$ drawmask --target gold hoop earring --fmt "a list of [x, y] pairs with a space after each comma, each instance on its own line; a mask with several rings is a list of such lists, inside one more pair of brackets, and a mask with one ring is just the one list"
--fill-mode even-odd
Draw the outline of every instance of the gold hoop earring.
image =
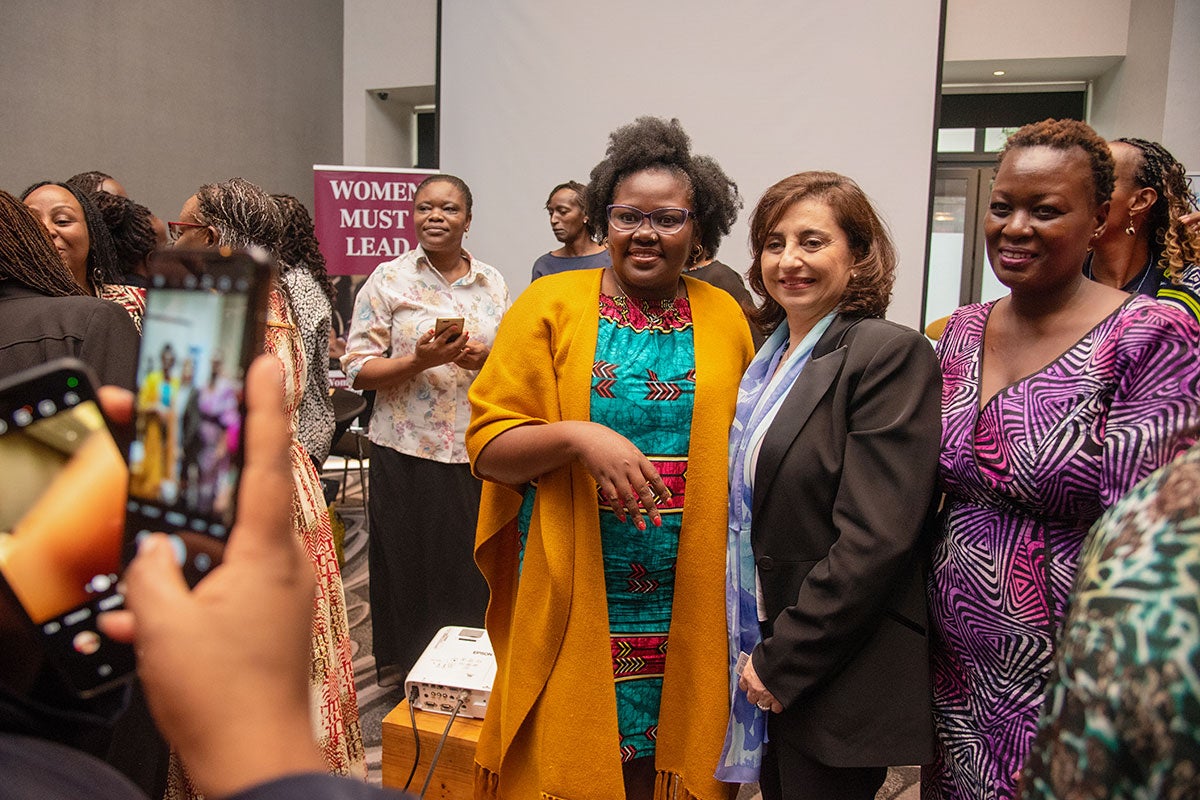
[[690, 253], [690, 258], [689, 263], [693, 265], [699, 262], [703, 258], [704, 250], [701, 245], [697, 244], [693, 246], [693, 247]]
[[1129, 221], [1124, 231], [1127, 235], [1132, 236], [1136, 235], [1136, 229], [1134, 225], [1134, 216], [1132, 212], [1130, 212]]

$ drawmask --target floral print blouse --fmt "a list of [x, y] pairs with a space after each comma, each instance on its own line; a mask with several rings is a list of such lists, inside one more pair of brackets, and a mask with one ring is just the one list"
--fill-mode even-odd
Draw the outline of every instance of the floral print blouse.
[[[492, 346], [501, 317], [509, 304], [508, 288], [499, 271], [463, 252], [470, 263], [468, 273], [451, 284], [435, 269], [418, 246], [404, 255], [379, 265], [364, 283], [356, 299], [342, 365], [352, 383], [365, 363], [373, 358], [412, 355], [419, 337], [433, 328], [438, 317], [462, 317], [471, 339]], [[445, 463], [467, 463], [464, 435], [471, 415], [467, 392], [477, 373], [450, 363], [427, 369], [408, 381], [378, 390], [368, 432], [371, 442], [409, 455]]]

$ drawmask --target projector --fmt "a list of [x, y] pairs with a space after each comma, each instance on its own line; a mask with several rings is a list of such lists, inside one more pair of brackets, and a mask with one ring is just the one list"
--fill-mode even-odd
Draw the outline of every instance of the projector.
[[[409, 673], [405, 682], [405, 692], [415, 709], [446, 714], [452, 714], [462, 697], [463, 703], [458, 715], [480, 719], [484, 717], [496, 672], [495, 658], [486, 630], [457, 626], [446, 626], [437, 633]], [[416, 700], [411, 700], [416, 690]]]

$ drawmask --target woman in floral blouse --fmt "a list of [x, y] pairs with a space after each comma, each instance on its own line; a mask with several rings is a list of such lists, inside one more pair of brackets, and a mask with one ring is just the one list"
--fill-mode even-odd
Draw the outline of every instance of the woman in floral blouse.
[[[419, 245], [408, 253], [379, 265], [365, 282], [357, 298], [342, 364], [355, 389], [377, 391], [370, 427], [369, 562], [374, 655], [380, 685], [399, 683], [439, 628], [449, 624], [482, 626], [489, 593], [472, 556], [481, 485], [471, 474], [463, 438], [471, 415], [466, 392], [484, 363], [509, 300], [505, 281], [496, 269], [475, 259], [461, 244], [471, 222], [472, 197], [469, 187], [458, 177], [434, 174], [420, 184], [414, 198], [414, 223]], [[438, 318], [463, 318], [463, 325], [435, 330]]]

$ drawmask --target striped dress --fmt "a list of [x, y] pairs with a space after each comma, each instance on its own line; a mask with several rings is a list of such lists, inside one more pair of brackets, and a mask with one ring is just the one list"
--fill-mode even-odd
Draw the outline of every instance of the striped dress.
[[1195, 356], [1200, 329], [1183, 312], [1134, 295], [1045, 368], [1002, 389], [981, 408], [980, 389], [984, 329], [993, 304], [966, 306], [954, 313], [937, 348], [944, 376], [941, 486], [947, 493], [933, 552], [930, 586], [937, 758], [922, 774], [922, 797], [982, 800], [1013, 797], [1015, 778], [1031, 747], [1053, 655], [1053, 645], [1075, 574], [1084, 535], [1104, 510], [1138, 481], [1185, 449], [1195, 437], [1180, 433], [1200, 423], [1200, 364]]

